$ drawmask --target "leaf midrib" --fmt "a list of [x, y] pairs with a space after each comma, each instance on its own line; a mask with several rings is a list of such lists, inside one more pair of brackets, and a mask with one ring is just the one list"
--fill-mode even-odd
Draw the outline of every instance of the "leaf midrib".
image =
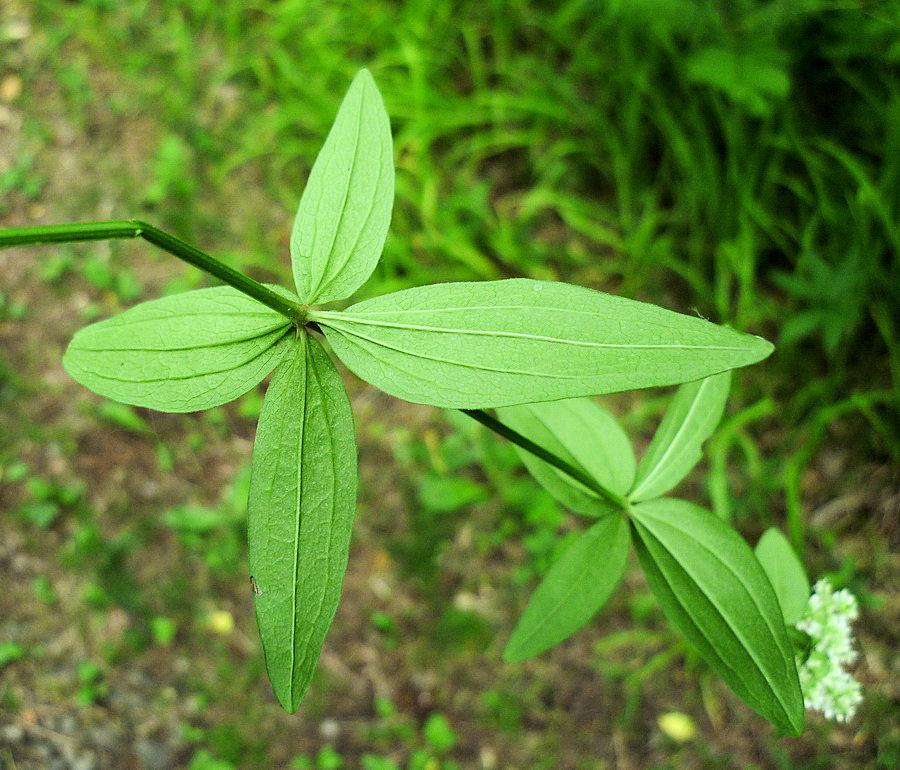
[[636, 499], [643, 489], [649, 486], [653, 480], [659, 476], [667, 459], [674, 450], [677, 443], [682, 434], [686, 431], [690, 420], [701, 400], [701, 396], [706, 388], [711, 384], [712, 378], [707, 378], [700, 385], [681, 424], [655, 464], [644, 478], [633, 489], [632, 494]]
[[[534, 626], [531, 632], [525, 636], [524, 640], [518, 647], [526, 646], [539, 631], [544, 628], [554, 614], [558, 612], [559, 608], [564, 605], [571, 596], [578, 592], [583, 578], [593, 567], [586, 558], [582, 563], [581, 569], [578, 573], [577, 577], [572, 583], [568, 590], [554, 605], [551, 611], [545, 614], [538, 624]], [[602, 535], [598, 532], [593, 534], [591, 546], [593, 546], [595, 541]], [[559, 558], [564, 558], [564, 554]]]
[[300, 532], [302, 513], [302, 497], [303, 449], [306, 424], [307, 403], [309, 398], [309, 363], [307, 355], [308, 342], [305, 333], [301, 341], [302, 355], [298, 355], [292, 365], [296, 366], [298, 361], [302, 359], [304, 367], [303, 378], [304, 382], [303, 397], [300, 403], [300, 413], [298, 421], [297, 445], [296, 488], [295, 498], [293, 572], [294, 577], [291, 594], [291, 606], [292, 622], [291, 626], [289, 684], [289, 701], [292, 708], [294, 704], [294, 673], [297, 660], [296, 640], [297, 630], [297, 608], [299, 585], [299, 566]]
[[[126, 384], [138, 384], [168, 382], [197, 379], [218, 374], [235, 371], [244, 367], [248, 366], [274, 348], [287, 335], [283, 334], [276, 338], [268, 345], [238, 363], [223, 368], [200, 372], [193, 372], [189, 374], [145, 379], [127, 379], [98, 373], [86, 368], [77, 361], [73, 364], [85, 375], [98, 379]], [[71, 360], [68, 366], [73, 366]], [[94, 353], [103, 351], [90, 351]]]
[[[319, 296], [329, 289], [340, 276], [358, 247], [362, 233], [366, 230], [375, 211], [376, 205], [379, 201], [377, 196], [372, 194], [368, 210], [365, 219], [356, 234], [353, 245], [347, 254], [340, 268], [336, 270], [328, 271], [328, 275], [320, 283], [320, 287], [317, 296]], [[385, 150], [385, 143], [381, 140], [378, 144], [379, 149], [378, 166], [378, 174], [375, 184], [375, 190], [380, 189], [384, 169], [383, 158]], [[357, 130], [357, 142], [354, 152], [354, 164], [351, 173], [355, 169], [356, 159], [358, 154], [359, 138], [359, 133], [362, 127], [363, 104], [365, 92], [360, 101], [360, 124]]]
[[280, 322], [268, 328], [252, 332], [247, 332], [245, 336], [225, 339], [215, 342], [191, 344], [180, 346], [152, 347], [139, 347], [135, 346], [123, 347], [86, 347], [77, 343], [77, 337], [73, 339], [72, 348], [79, 351], [100, 353], [107, 352], [146, 352], [150, 353], [178, 351], [199, 350], [222, 347], [237, 344], [272, 335], [281, 330], [286, 330], [290, 324], [286, 322]]
[[[742, 669], [733, 667], [719, 652], [712, 636], [696, 621], [687, 608], [691, 604], [683, 599], [675, 584], [669, 579], [667, 574], [669, 569], [677, 569], [683, 575], [695, 581], [679, 561], [654, 533], [640, 520], [634, 517], [633, 523], [644, 548], [647, 552], [655, 567], [659, 572], [668, 589], [672, 594], [683, 616], [682, 620], [688, 623], [706, 643], [711, 653], [725, 670], [730, 672], [735, 680], [740, 682], [746, 691], [750, 691]], [[665, 569], [650, 548], [650, 540], [665, 553], [672, 563]], [[718, 610], [713, 603], [709, 602], [711, 606]], [[709, 601], [704, 591], [703, 596]]]
[[[455, 359], [449, 359], [408, 350], [368, 336], [352, 329], [343, 328], [339, 325], [328, 323], [327, 325], [342, 335], [355, 337], [366, 341], [374, 345], [408, 356], [441, 363], [484, 371], [552, 379], [559, 379], [576, 380], [582, 378], [577, 376], [502, 368], [476, 364]], [[367, 351], [368, 355], [372, 355], [371, 351]]]
[[[430, 333], [522, 339], [570, 346], [609, 349], [626, 349], [649, 350], [664, 349], [734, 351], [747, 351], [746, 347], [694, 344], [661, 344], [605, 343], [583, 340], [576, 340], [521, 332], [429, 326], [422, 324], [403, 324], [398, 322], [376, 321], [328, 311], [320, 311], [310, 316], [323, 324], [338, 328], [332, 321], [356, 323], [362, 326], [371, 326], [410, 331], [418, 331]], [[358, 332], [351, 332], [365, 339], [370, 339]], [[372, 339], [377, 344], [383, 344]]]
[[[327, 543], [326, 547], [327, 557], [327, 578], [317, 604], [315, 621], [309, 625], [310, 633], [307, 637], [307, 643], [311, 636], [312, 631], [321, 627], [320, 623], [326, 602], [328, 587], [333, 572], [332, 563], [334, 556], [334, 550], [332, 546], [334, 534], [334, 505], [337, 495], [337, 473], [335, 465], [336, 452], [334, 432], [330, 428], [330, 423], [327, 418], [326, 397], [319, 371], [313, 363], [313, 353], [309, 350], [310, 344], [307, 339], [306, 346], [308, 354], [307, 361], [307, 378], [312, 377], [316, 383], [316, 389], [322, 410], [323, 420], [328, 427], [327, 431], [330, 451], [328, 456], [331, 460], [332, 472], [331, 476], [330, 513], [327, 529]], [[299, 584], [299, 572], [296, 579]], [[297, 618], [295, 614], [295, 627]]]
[[[363, 110], [363, 105], [365, 97], [365, 86], [361, 84], [358, 105], [358, 111], [353, 151], [353, 157], [350, 168], [347, 173], [340, 209], [340, 214], [331, 236], [331, 242], [326, 256], [324, 269], [320, 271], [315, 288], [309, 292], [307, 303], [312, 303], [319, 297], [328, 285], [331, 279], [327, 277], [334, 253], [334, 249], [338, 233], [342, 227], [347, 202], [353, 182], [354, 173], [357, 166]], [[318, 212], [321, 207], [323, 195], [320, 195], [317, 201], [317, 214], [316, 218], [318, 221]]]
[[[664, 520], [651, 515], [659, 526], [675, 532], [688, 539], [706, 553], [710, 561], [715, 562], [730, 573], [741, 586], [750, 599], [758, 614], [762, 617], [771, 636], [779, 652], [784, 653], [778, 638], [768, 616], [762, 609], [755, 594], [745, 582], [741, 576], [736, 572], [703, 542]], [[753, 661], [758, 672], [762, 675], [778, 702], [788, 722], [791, 722], [787, 706], [774, 686], [767, 671], [760, 665], [760, 661], [754, 649], [746, 643], [745, 635], [734, 626], [731, 614], [727, 616], [718, 602], [713, 599], [704, 586], [703, 592], [707, 599], [716, 609], [720, 617], [725, 620], [731, 632], [738, 639]], [[660, 540], [655, 538], [699, 588], [700, 584], [695, 576], [694, 572], [688, 569], [689, 565], [683, 565]]]
[[[251, 317], [276, 319], [280, 322], [285, 322], [284, 317], [274, 311], [268, 312], [257, 310], [237, 310], [231, 311], [209, 310], [177, 312], [173, 313], [162, 312], [155, 316], [151, 315], [140, 318], [128, 317], [139, 309], [144, 313], [148, 313], [152, 310], [158, 310], [158, 308], [147, 308], [147, 304], [165, 301], [169, 297], [164, 297], [139, 304], [97, 323], [94, 327], [89, 326], [84, 328], [89, 329], [102, 325], [107, 329], [118, 328], [145, 323], [157, 323], [162, 321], [182, 319], [186, 318], [193, 319], [204, 317], [218, 318], [223, 317], [238, 317], [246, 320]], [[180, 295], [170, 295], [174, 297]]]

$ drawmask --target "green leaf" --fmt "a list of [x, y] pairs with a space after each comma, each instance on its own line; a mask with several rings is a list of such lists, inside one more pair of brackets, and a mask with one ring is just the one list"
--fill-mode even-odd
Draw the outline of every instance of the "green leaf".
[[0, 642], [0, 668], [10, 663], [20, 659], [25, 656], [25, 649], [19, 644], [7, 641], [5, 642]]
[[390, 222], [394, 191], [393, 149], [389, 120], [379, 92], [369, 71], [363, 68], [355, 77], [341, 105], [334, 123], [312, 169], [296, 215], [290, 242], [290, 250], [295, 280], [299, 295], [304, 303], [324, 302], [349, 296], [370, 276], [381, 254]]
[[[447, 752], [455, 745], [458, 740], [456, 733], [453, 730], [446, 716], [440, 713], [432, 713], [427, 720], [422, 730], [423, 736], [428, 744], [437, 751], [442, 753]], [[438, 764], [433, 761], [432, 765]]]
[[763, 534], [756, 546], [755, 551], [756, 556], [766, 573], [776, 593], [787, 625], [794, 626], [800, 619], [807, 605], [811, 592], [810, 584], [805, 569], [791, 545], [781, 532], [774, 528], [769, 528]]
[[569, 637], [585, 625], [602, 607], [620, 580], [625, 569], [630, 542], [627, 520], [621, 514], [611, 514], [603, 518], [575, 539], [548, 571], [532, 596], [503, 653], [504, 661], [513, 662], [542, 653]]
[[804, 707], [795, 662], [779, 604], [768, 578], [747, 543], [730, 527], [707, 510], [682, 500], [664, 498], [641, 503], [631, 507], [635, 547], [649, 584], [671, 623], [685, 636], [707, 662], [747, 704], [786, 733], [800, 735], [804, 722]]
[[733, 50], [725, 47], [711, 46], [694, 51], [685, 61], [685, 74], [689, 82], [707, 85], [724, 93], [737, 103], [744, 106], [750, 114], [763, 117], [770, 114], [775, 104], [787, 96], [790, 89], [790, 78], [784, 64], [777, 61], [777, 55], [773, 55], [762, 48], [753, 47], [749, 50]]
[[63, 358], [63, 366], [76, 381], [101, 395], [120, 402], [170, 412], [198, 411], [229, 402], [250, 390], [273, 370], [285, 348], [284, 342], [290, 322], [285, 317], [229, 286], [196, 290], [145, 302], [108, 319], [83, 328], [75, 334]]
[[280, 705], [290, 713], [296, 711], [308, 687], [338, 605], [346, 566], [355, 508], [357, 478], [354, 427], [349, 401], [338, 373], [318, 340], [303, 332], [271, 380], [261, 413], [253, 455], [248, 510], [249, 564], [254, 586], [256, 615], [270, 681]]
[[[598, 404], [587, 398], [579, 398], [498, 408], [497, 417], [507, 425], [531, 440], [592, 477], [602, 486], [624, 497], [634, 478], [636, 462], [629, 439], [615, 418]], [[555, 467], [517, 446], [516, 450], [532, 476], [562, 504], [576, 512], [596, 516], [611, 512], [613, 507], [594, 492]]]
[[636, 479], [628, 497], [635, 502], [654, 498], [664, 494], [673, 488], [685, 477], [701, 458], [701, 444], [709, 437], [722, 417], [730, 388], [731, 371], [682, 385], [677, 392], [638, 467]]
[[419, 486], [418, 497], [419, 502], [426, 511], [445, 512], [455, 511], [465, 506], [485, 500], [489, 495], [487, 490], [480, 484], [462, 477], [454, 476], [442, 476], [432, 473], [428, 473], [423, 478]]
[[312, 311], [309, 317], [320, 324], [338, 356], [354, 373], [392, 395], [414, 402], [456, 408], [482, 408], [546, 401], [675, 383], [697, 379], [760, 360], [772, 351], [770, 342], [651, 305], [567, 284], [524, 279], [487, 282], [435, 284], [384, 295], [353, 305], [344, 312]]
[[207, 533], [220, 527], [227, 521], [218, 510], [189, 506], [179, 506], [164, 513], [162, 519], [166, 525], [180, 532]]

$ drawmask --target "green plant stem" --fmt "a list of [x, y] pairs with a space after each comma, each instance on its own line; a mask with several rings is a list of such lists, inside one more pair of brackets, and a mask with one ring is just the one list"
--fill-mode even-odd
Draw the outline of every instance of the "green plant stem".
[[627, 500], [614, 492], [604, 487], [590, 476], [501, 422], [486, 412], [480, 409], [460, 409], [463, 413], [477, 421], [492, 431], [512, 442], [544, 461], [552, 465], [618, 508], [627, 509], [628, 505]]
[[[140, 220], [117, 220], [104, 222], [80, 223], [5, 229], [0, 231], [0, 249], [19, 246], [131, 238], [139, 237], [217, 278], [287, 317], [296, 324], [301, 325], [306, 322], [306, 309], [182, 240]], [[588, 475], [499, 421], [480, 409], [462, 409], [463, 412], [499, 435], [509, 440], [565, 473], [607, 501], [620, 508], [627, 508], [627, 501], [598, 483]]]
[[141, 238], [169, 253], [198, 268], [282, 314], [296, 324], [303, 324], [306, 319], [306, 309], [191, 245], [153, 226], [138, 220], [117, 220], [113, 221], [40, 226], [0, 230], [0, 248], [6, 248], [37, 244], [46, 244], [130, 238]]

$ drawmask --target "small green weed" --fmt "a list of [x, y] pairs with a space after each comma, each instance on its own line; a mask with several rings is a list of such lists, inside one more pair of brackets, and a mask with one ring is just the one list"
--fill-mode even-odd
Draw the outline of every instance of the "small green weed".
[[[456, 408], [515, 444], [530, 473], [564, 506], [598, 521], [567, 543], [533, 595], [503, 654], [511, 663], [543, 652], [574, 633], [602, 607], [622, 577], [632, 542], [652, 589], [670, 620], [737, 694], [781, 729], [795, 735], [803, 731], [803, 702], [793, 652], [769, 578], [742, 538], [712, 513], [685, 501], [664, 497], [701, 458], [700, 446], [722, 416], [733, 369], [757, 362], [773, 351], [765, 340], [643, 303], [556, 282], [527, 279], [429, 285], [376, 297], [338, 311], [316, 306], [352, 295], [377, 266], [386, 237], [395, 195], [392, 138], [388, 117], [371, 73], [362, 69], [353, 79], [302, 195], [289, 242], [297, 294], [256, 282], [177, 238], [137, 220], [29, 228], [0, 232], [0, 246], [141, 237], [229, 284], [156, 299], [76, 332], [62, 362], [75, 380], [116, 401], [176, 413], [217, 407], [252, 389], [275, 367], [261, 412], [249, 485], [248, 526], [251, 583], [269, 679], [282, 706], [293, 714], [310, 684], [324, 639], [337, 608], [349, 549], [357, 486], [354, 424], [346, 390], [318, 335], [358, 375], [393, 395], [417, 403]], [[586, 395], [684, 382], [639, 465], [620, 425]], [[482, 498], [482, 487], [459, 479], [431, 476], [419, 490], [423, 509], [441, 514]], [[204, 509], [181, 507], [165, 518], [183, 537], [212, 529], [219, 518]], [[455, 609], [445, 612], [434, 637], [462, 638], [477, 635], [478, 616]], [[435, 749], [451, 740], [439, 719], [432, 727]], [[743, 590], [753, 595], [753, 606], [738, 610]], [[328, 569], [301, 570], [298, 565], [317, 562]], [[53, 491], [31, 489], [40, 501]], [[237, 548], [224, 559], [237, 562]]]
[[[34, 2], [36, 28], [46, 31], [46, 77], [70, 60], [85, 74], [105, 67], [130, 85], [109, 99], [117, 115], [154, 114], [159, 129], [147, 144], [146, 178], [121, 184], [120, 201], [151, 186], [157, 149], [170, 131], [188, 146], [204, 196], [175, 214], [233, 265], [248, 266], [225, 240], [243, 243], [263, 276], [285, 277], [278, 238], [320, 137], [331, 118], [334, 94], [360, 61], [372, 61], [394, 122], [398, 162], [397, 197], [391, 235], [368, 290], [375, 294], [433, 281], [524, 275], [571, 280], [632, 295], [696, 305], [698, 313], [783, 337], [763, 380], [750, 374], [734, 399], [743, 408], [769, 405], [732, 430], [731, 415], [709, 447], [712, 510], [751, 532], [784, 519], [786, 502], [793, 542], [827, 563], [842, 561], [841, 538], [809, 521], [808, 479], [819, 479], [817, 461], [839, 442], [864, 463], [900, 456], [896, 414], [900, 348], [894, 287], [900, 283], [886, 246], [896, 242], [898, 147], [896, 47], [886, 42], [891, 25], [881, 6], [861, 9], [821, 3], [741, 3], [726, 9], [699, 2], [565, 2], [545, 7], [518, 1], [485, 10], [484, 3], [371, 5], [363, 42], [353, 33], [355, 10], [321, 3], [267, 2], [251, 9], [228, 3], [68, 3]], [[539, 524], [520, 569], [524, 581], [540, 576], [555, 561], [558, 524]], [[522, 535], [520, 507], [507, 506], [495, 531], [475, 534], [486, 546]], [[820, 266], [849, 286], [848, 296], [837, 297], [821, 275], [813, 292], [804, 285]], [[91, 94], [70, 75], [70, 97], [85, 104]], [[492, 478], [466, 471], [474, 482], [495, 489]], [[2, 377], [0, 404], [15, 396]], [[827, 381], [820, 390], [800, 384], [810, 378]], [[227, 229], [210, 213], [229, 211]], [[197, 72], [198, 43], [205, 67]], [[816, 481], [821, 495], [834, 491]]]

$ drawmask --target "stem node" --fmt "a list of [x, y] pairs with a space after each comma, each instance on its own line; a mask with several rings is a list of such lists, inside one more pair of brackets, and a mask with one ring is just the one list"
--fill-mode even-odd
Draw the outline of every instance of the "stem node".
[[603, 486], [585, 472], [569, 463], [498, 420], [483, 410], [479, 409], [460, 409], [463, 413], [472, 418], [494, 432], [519, 446], [544, 461], [552, 465], [583, 485], [608, 502], [623, 510], [628, 510], [628, 503], [624, 498]]

